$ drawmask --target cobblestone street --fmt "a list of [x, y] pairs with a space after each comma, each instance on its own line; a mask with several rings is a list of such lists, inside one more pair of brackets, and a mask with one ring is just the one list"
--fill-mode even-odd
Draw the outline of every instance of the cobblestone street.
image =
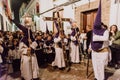
[[[55, 69], [54, 70], [49, 66], [46, 68], [40, 68], [40, 76], [41, 80], [94, 80], [94, 74], [91, 72], [93, 72], [91, 62], [90, 60], [89, 73], [90, 75], [87, 79], [86, 72], [86, 67], [84, 63], [78, 64], [72, 64], [70, 71]], [[106, 72], [106, 80], [120, 80], [120, 69], [114, 70], [116, 69], [112, 68], [106, 67], [105, 74]], [[1, 77], [0, 80], [21, 80], [20, 75], [20, 74], [18, 71], [17, 73], [13, 73], [8, 75], [7, 76], [6, 78], [6, 74]]]
[[[48, 68], [49, 69], [42, 69], [40, 70], [41, 74], [42, 75], [40, 75], [42, 80], [89, 80], [93, 80], [93, 74], [87, 79], [86, 74], [86, 66], [85, 66], [82, 64], [83, 65], [79, 64], [73, 64], [71, 67], [71, 69], [68, 73], [66, 70], [62, 71], [58, 70], [59, 69], [52, 71]], [[92, 72], [92, 68], [90, 66], [89, 71], [90, 74]]]

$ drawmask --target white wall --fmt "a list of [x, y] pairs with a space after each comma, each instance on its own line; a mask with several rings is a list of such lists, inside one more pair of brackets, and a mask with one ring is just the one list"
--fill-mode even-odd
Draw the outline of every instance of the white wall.
[[[72, 8], [72, 5], [68, 5], [70, 6], [65, 6], [64, 8], [63, 17], [65, 18], [69, 18], [74, 20], [75, 19], [74, 15], [75, 17], [74, 13], [75, 14], [74, 10], [76, 9]], [[66, 34], [70, 33], [71, 29], [70, 31], [71, 27], [69, 22], [64, 22], [64, 30]]]
[[110, 25], [116, 24], [117, 25], [119, 30], [120, 30], [120, 3], [116, 3], [115, 5], [114, 1], [115, 3], [115, 0], [111, 0], [110, 14], [110, 21], [109, 25], [112, 26]]
[[64, 3], [68, 1], [69, 0], [58, 0], [54, 2], [54, 4], [59, 5]]
[[[78, 2], [74, 4], [76, 4], [76, 7], [79, 6], [89, 3], [89, 0], [82, 0]], [[94, 0], [90, 0], [90, 2], [96, 1]]]
[[[52, 21], [45, 21], [44, 22], [43, 17], [53, 17], [53, 13], [54, 12], [50, 11], [44, 14], [40, 15], [40, 31], [41, 29], [44, 33], [46, 30], [46, 23], [47, 23], [49, 31], [53, 30], [53, 28]], [[52, 0], [40, 0], [40, 13], [41, 13], [49, 9], [53, 8], [53, 5]]]

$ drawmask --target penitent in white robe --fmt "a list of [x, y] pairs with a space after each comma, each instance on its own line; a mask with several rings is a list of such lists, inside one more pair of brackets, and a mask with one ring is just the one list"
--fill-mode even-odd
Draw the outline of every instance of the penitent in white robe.
[[[27, 49], [29, 48], [23, 42], [20, 43], [19, 48], [21, 53], [21, 75], [25, 80], [31, 80], [33, 76], [33, 78], [38, 78], [39, 77], [39, 68], [38, 68], [38, 63], [37, 63], [36, 55], [34, 54], [32, 55], [32, 57], [24, 55], [27, 54]], [[31, 59], [30, 58], [31, 58]], [[31, 61], [30, 61], [31, 60]]]
[[61, 39], [59, 36], [58, 38], [56, 38], [54, 39], [55, 45], [55, 59], [52, 64], [52, 66], [58, 66], [56, 67], [61, 68], [65, 67], [65, 63], [64, 56], [62, 48], [58, 47], [57, 43], [62, 40]]
[[70, 43], [71, 49], [71, 54], [70, 52], [71, 62], [74, 63], [79, 63], [80, 61], [79, 46], [79, 44], [77, 45], [75, 45], [73, 41], [77, 40], [76, 39], [74, 36], [71, 36], [71, 45]]
[[[95, 77], [97, 80], [104, 80], [105, 78], [104, 74], [105, 75], [104, 73], [106, 72], [104, 72], [106, 64], [107, 65], [109, 57], [109, 54], [111, 54], [109, 50], [109, 48], [108, 51], [104, 52], [97, 52], [92, 50], [92, 60], [93, 66]], [[102, 48], [100, 49], [107, 48], [108, 48], [109, 45], [109, 39], [108, 41], [109, 37], [109, 32], [106, 30], [103, 35], [104, 36], [95, 35], [94, 33], [93, 37], [93, 41], [104, 41], [103, 44]]]

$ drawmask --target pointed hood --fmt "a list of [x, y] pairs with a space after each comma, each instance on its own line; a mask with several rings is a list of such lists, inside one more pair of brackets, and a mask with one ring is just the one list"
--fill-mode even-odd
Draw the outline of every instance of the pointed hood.
[[105, 29], [102, 28], [101, 21], [101, 0], [100, 0], [98, 9], [96, 17], [94, 23], [93, 28], [93, 32], [98, 35], [103, 35], [103, 34], [105, 30]]
[[100, 1], [97, 13], [94, 24], [94, 29], [101, 29], [101, 0]]
[[[96, 17], [93, 28], [93, 34], [99, 35], [101, 35], [101, 37], [104, 33], [106, 29], [102, 28], [101, 17], [101, 0], [100, 1], [98, 11]], [[96, 51], [102, 48], [103, 42], [104, 41], [94, 41], [92, 40], [91, 44], [91, 48], [95, 51]], [[93, 36], [94, 36], [95, 35], [93, 35]], [[93, 38], [92, 37], [92, 39], [93, 39]]]

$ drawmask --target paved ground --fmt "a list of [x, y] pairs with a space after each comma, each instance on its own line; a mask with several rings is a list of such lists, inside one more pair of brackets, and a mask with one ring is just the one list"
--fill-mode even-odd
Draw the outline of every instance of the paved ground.
[[[89, 77], [90, 78], [87, 78], [86, 73], [86, 65], [83, 63], [80, 64], [73, 64], [71, 65], [71, 69], [68, 73], [66, 70], [61, 70], [57, 69], [53, 70], [49, 65], [47, 68], [41, 68], [40, 71], [40, 76], [41, 80], [93, 80], [94, 78], [93, 72]], [[114, 70], [116, 69], [107, 67], [106, 70], [106, 80], [120, 80], [120, 69]], [[20, 72], [16, 72], [18, 73], [13, 73], [6, 76], [6, 74], [4, 74], [4, 75], [0, 77], [0, 80], [21, 80], [20, 77]], [[89, 74], [93, 71], [92, 68], [91, 62], [90, 60]]]

